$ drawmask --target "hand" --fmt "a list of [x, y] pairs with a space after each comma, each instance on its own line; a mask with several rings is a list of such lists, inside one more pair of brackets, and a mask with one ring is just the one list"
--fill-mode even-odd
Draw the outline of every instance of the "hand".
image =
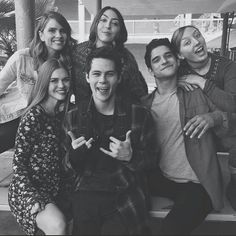
[[72, 147], [74, 150], [79, 148], [80, 147], [84, 145], [87, 145], [85, 146], [89, 149], [90, 147], [91, 149], [92, 143], [94, 140], [93, 138], [90, 138], [87, 142], [84, 136], [82, 136], [78, 138], [76, 138], [74, 134], [70, 131], [68, 131], [68, 135], [69, 135], [72, 141], [71, 146], [72, 144]]
[[187, 82], [187, 76], [185, 75], [186, 76], [181, 76], [178, 80], [177, 82], [179, 87], [181, 87], [185, 89], [187, 91], [192, 91], [196, 88], [198, 88], [198, 86], [194, 84], [191, 84]]
[[198, 87], [202, 89], [203, 90], [205, 86], [206, 80], [202, 77], [198, 75], [192, 74], [188, 74], [190, 75], [185, 75], [179, 78], [181, 84], [180, 85], [185, 83], [186, 84], [193, 86], [193, 88], [198, 88]]
[[131, 135], [131, 130], [130, 130], [126, 133], [126, 137], [125, 141], [121, 141], [113, 137], [110, 137], [111, 143], [110, 141], [109, 147], [110, 151], [103, 149], [105, 148], [100, 148], [101, 151], [110, 156], [116, 159], [123, 161], [130, 161], [130, 160], [132, 157], [132, 151], [130, 135]]
[[40, 204], [38, 202], [36, 203], [35, 204], [32, 208], [31, 211], [31, 215], [35, 214], [43, 210], [45, 208], [41, 208]]
[[212, 117], [208, 114], [200, 114], [202, 115], [197, 115], [188, 121], [184, 128], [184, 130], [186, 135], [190, 135], [190, 138], [192, 138], [196, 136], [198, 134], [197, 138], [201, 138], [204, 133], [210, 128], [214, 126], [214, 121]]

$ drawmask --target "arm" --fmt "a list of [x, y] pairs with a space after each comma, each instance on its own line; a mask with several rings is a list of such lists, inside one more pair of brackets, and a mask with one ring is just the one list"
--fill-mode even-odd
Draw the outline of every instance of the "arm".
[[0, 96], [4, 93], [7, 88], [12, 82], [16, 80], [17, 74], [16, 61], [17, 61], [19, 57], [17, 52], [11, 56], [8, 60], [6, 64], [0, 73]]
[[[156, 167], [158, 163], [159, 149], [158, 145], [157, 144], [157, 139], [156, 132], [154, 128], [154, 122], [153, 117], [150, 111], [146, 110], [146, 113], [144, 114], [142, 109], [142, 114], [138, 113], [135, 114], [138, 116], [133, 118], [133, 127], [131, 135], [131, 141], [133, 145], [132, 147], [133, 153], [130, 162], [127, 162], [126, 164], [128, 168], [134, 171], [144, 170], [148, 170]], [[140, 117], [142, 121], [138, 124], [139, 123], [134, 120], [140, 120]], [[144, 119], [141, 118], [142, 115], [144, 115]]]
[[125, 87], [128, 92], [132, 91], [131, 92], [134, 96], [136, 98], [140, 99], [140, 98], [148, 93], [148, 88], [145, 80], [142, 74], [139, 70], [138, 65], [132, 53], [126, 49], [123, 50], [125, 50], [124, 60], [124, 64], [123, 68], [122, 73], [124, 84], [124, 89]]
[[236, 112], [236, 63], [231, 61], [229, 61], [226, 67], [221, 69], [223, 70], [219, 72], [219, 77], [221, 77], [222, 83], [222, 88], [217, 87], [215, 83], [211, 81], [207, 80], [203, 91], [211, 100], [217, 107], [223, 111], [230, 112]]
[[16, 145], [15, 154], [13, 160], [13, 166], [14, 176], [16, 176], [20, 182], [18, 185], [19, 190], [23, 196], [29, 204], [39, 203], [42, 208], [43, 208], [45, 204], [45, 200], [43, 196], [38, 192], [37, 186], [34, 186], [31, 180], [31, 172], [32, 168], [31, 166], [30, 159], [34, 152], [32, 142], [33, 139], [37, 142], [36, 134], [40, 132], [39, 122], [32, 113], [29, 113], [21, 119], [18, 130], [16, 138]]
[[188, 121], [184, 127], [184, 131], [186, 135], [189, 135], [191, 139], [197, 135], [197, 138], [201, 138], [204, 133], [210, 128], [213, 128], [213, 131], [219, 136], [225, 135], [229, 130], [229, 123], [230, 115], [225, 112], [218, 110], [216, 106], [205, 96], [202, 98], [204, 98], [206, 103], [209, 108], [209, 112], [207, 113], [202, 114], [198, 114]]

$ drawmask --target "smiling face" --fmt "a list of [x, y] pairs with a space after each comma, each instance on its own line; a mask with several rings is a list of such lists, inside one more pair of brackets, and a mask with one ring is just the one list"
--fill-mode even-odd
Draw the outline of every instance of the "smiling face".
[[205, 61], [208, 57], [207, 48], [205, 40], [201, 33], [196, 29], [192, 27], [187, 27], [184, 31], [182, 38], [181, 38], [179, 51], [180, 57], [182, 57], [187, 60], [187, 61], [189, 64], [194, 63], [200, 63]]
[[40, 40], [44, 42], [48, 50], [48, 53], [49, 57], [52, 56], [56, 55], [55, 54], [63, 49], [66, 43], [67, 39], [67, 35], [65, 29], [54, 19], [49, 19], [49, 20], [44, 29], [42, 30], [44, 31], [39, 31]]
[[120, 81], [116, 69], [115, 64], [112, 60], [103, 58], [94, 58], [92, 61], [90, 70], [86, 77], [92, 91], [93, 98], [95, 103], [98, 104], [105, 103], [107, 104], [113, 101], [115, 97], [116, 89]]
[[47, 101], [50, 101], [56, 104], [58, 100], [59, 101], [63, 101], [66, 97], [67, 94], [69, 90], [70, 84], [71, 79], [70, 78], [67, 71], [63, 68], [59, 68], [59, 69], [54, 70], [51, 76], [48, 89], [48, 97]]
[[97, 47], [104, 46], [108, 44], [110, 44], [115, 41], [115, 39], [118, 35], [120, 32], [120, 25], [118, 17], [114, 11], [110, 9], [109, 9], [105, 11], [101, 17], [97, 26], [97, 40], [96, 45]]
[[164, 45], [154, 48], [151, 52], [151, 68], [149, 68], [149, 71], [155, 78], [160, 79], [167, 79], [171, 78], [171, 79], [176, 75], [179, 63], [177, 59], [170, 49], [166, 46]]

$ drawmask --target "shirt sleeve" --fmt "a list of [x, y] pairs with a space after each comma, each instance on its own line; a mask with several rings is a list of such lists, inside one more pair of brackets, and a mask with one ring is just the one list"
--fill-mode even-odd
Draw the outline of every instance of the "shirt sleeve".
[[123, 82], [125, 90], [126, 90], [133, 95], [132, 96], [136, 99], [140, 99], [140, 98], [148, 93], [148, 89], [147, 84], [142, 74], [139, 70], [138, 65], [132, 53], [126, 49], [125, 48], [124, 59], [124, 63], [121, 75], [122, 77]]
[[217, 107], [223, 111], [230, 112], [236, 112], [236, 63], [232, 62], [229, 62], [225, 68], [224, 70], [219, 72], [222, 76], [223, 82], [223, 89], [219, 88], [215, 83], [209, 80], [207, 80], [205, 86], [204, 91], [206, 94], [212, 101]]
[[32, 143], [36, 140], [35, 135], [39, 132], [40, 128], [39, 126], [39, 122], [31, 112], [24, 116], [21, 120], [17, 133], [16, 140], [15, 154], [13, 160], [13, 166], [14, 176], [18, 178], [20, 183], [18, 185], [19, 191], [27, 203], [34, 203], [38, 202], [45, 205], [44, 198], [38, 191], [37, 186], [34, 186], [30, 178], [30, 171], [32, 167], [30, 165], [30, 158], [33, 153], [33, 147]]
[[18, 59], [19, 61], [19, 56], [17, 52], [16, 52], [9, 58], [6, 64], [2, 70], [0, 72], [0, 96], [4, 93], [7, 88], [12, 82], [16, 80], [17, 76], [17, 70], [16, 63]]
[[[143, 121], [137, 121], [141, 119], [142, 119], [142, 115], [140, 113], [136, 112], [136, 117], [133, 117], [133, 122], [134, 126], [131, 133], [131, 142], [133, 145], [133, 154], [130, 162], [127, 163], [127, 167], [133, 171], [148, 170], [149, 170], [156, 167], [158, 163], [159, 158], [159, 148], [157, 144], [157, 136], [156, 132], [154, 128], [154, 122], [153, 117], [151, 113], [151, 111], [145, 110], [145, 113], [143, 109], [142, 108], [141, 113], [145, 114]], [[137, 126], [135, 125], [140, 124]]]

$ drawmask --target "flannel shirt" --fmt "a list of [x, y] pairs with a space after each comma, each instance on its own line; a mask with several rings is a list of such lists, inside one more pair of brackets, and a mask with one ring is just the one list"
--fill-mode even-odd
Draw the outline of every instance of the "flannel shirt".
[[[148, 217], [148, 213], [146, 203], [146, 190], [144, 172], [156, 166], [158, 159], [158, 152], [156, 144], [156, 135], [152, 125], [153, 122], [151, 113], [145, 108], [138, 105], [132, 105], [127, 102], [123, 102], [117, 98], [115, 105], [114, 122], [113, 130], [111, 135], [115, 137], [125, 137], [126, 132], [131, 129], [131, 142], [133, 153], [131, 160], [128, 162], [118, 160], [103, 154], [104, 160], [110, 162], [112, 170], [106, 173], [111, 184], [103, 187], [101, 182], [96, 182], [96, 178], [92, 178], [90, 182], [88, 180], [97, 169], [92, 168], [98, 152], [102, 155], [99, 149], [101, 143], [88, 150], [84, 147], [73, 151], [72, 147], [68, 149], [70, 163], [75, 172], [75, 185], [74, 190], [99, 191], [111, 191], [117, 193], [117, 208], [124, 220], [130, 233], [138, 232], [147, 221]], [[97, 137], [95, 124], [93, 119], [94, 105], [92, 98], [90, 101], [80, 102], [75, 109], [70, 110], [67, 114], [65, 126], [67, 131], [72, 131], [77, 138], [83, 135], [87, 140], [91, 137]]]

